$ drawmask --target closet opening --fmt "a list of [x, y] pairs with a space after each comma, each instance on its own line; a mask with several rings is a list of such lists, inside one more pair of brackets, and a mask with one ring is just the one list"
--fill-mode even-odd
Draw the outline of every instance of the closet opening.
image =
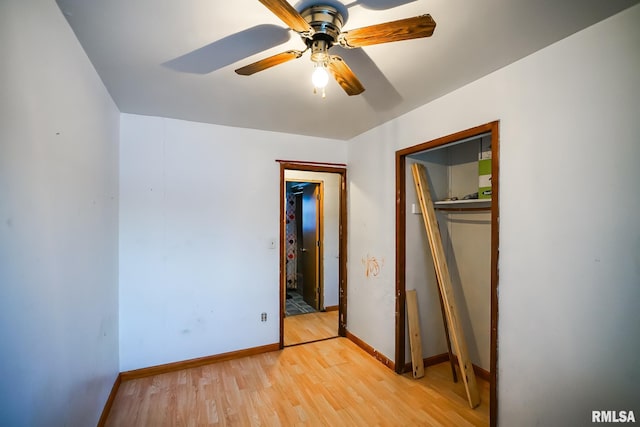
[[497, 289], [498, 285], [499, 153], [499, 122], [495, 121], [397, 151], [396, 156], [396, 328], [395, 362], [396, 372], [400, 374], [411, 370], [410, 354], [406, 321], [406, 290], [415, 288], [418, 298], [424, 366], [449, 361], [445, 330], [433, 260], [411, 171], [411, 164], [418, 163], [424, 166], [435, 211], [463, 331], [476, 376], [489, 382], [489, 402], [480, 402], [489, 405], [489, 421], [491, 426], [497, 425], [497, 332], [498, 310]]

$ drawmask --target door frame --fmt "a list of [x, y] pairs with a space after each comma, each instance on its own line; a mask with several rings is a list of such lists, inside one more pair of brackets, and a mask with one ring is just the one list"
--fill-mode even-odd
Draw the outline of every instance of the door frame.
[[406, 327], [405, 323], [406, 309], [405, 299], [406, 295], [406, 156], [437, 147], [442, 147], [458, 141], [491, 132], [492, 154], [492, 192], [491, 215], [491, 294], [490, 299], [491, 309], [490, 354], [490, 426], [497, 426], [498, 393], [497, 389], [498, 327], [498, 267], [499, 245], [499, 121], [495, 121], [465, 130], [400, 150], [396, 152], [396, 304], [396, 332], [395, 355], [395, 371], [401, 375], [405, 370], [405, 341]]
[[338, 164], [323, 164], [312, 162], [303, 162], [279, 160], [280, 168], [280, 225], [279, 229], [280, 257], [279, 279], [280, 287], [280, 332], [279, 345], [280, 349], [284, 349], [284, 327], [286, 292], [286, 268], [285, 241], [286, 215], [285, 211], [286, 189], [285, 170], [292, 170], [312, 172], [335, 173], [340, 174], [339, 229], [339, 276], [338, 335], [342, 337], [346, 336], [347, 314], [347, 212], [346, 185], [347, 174], [346, 165]]

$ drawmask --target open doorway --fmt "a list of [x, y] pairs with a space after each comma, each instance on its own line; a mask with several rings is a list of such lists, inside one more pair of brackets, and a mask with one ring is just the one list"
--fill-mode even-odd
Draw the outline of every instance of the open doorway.
[[[303, 181], [301, 176], [314, 176], [309, 173], [297, 174], [299, 178], [286, 177], [292, 171], [285, 171], [285, 178], [286, 182], [285, 219], [286, 286], [285, 317], [302, 314], [325, 311], [324, 297], [325, 289], [325, 278], [330, 291], [335, 290], [336, 299], [335, 306], [337, 310], [337, 294], [338, 284], [337, 270], [331, 270], [329, 275], [325, 274], [324, 267], [324, 252], [334, 252], [337, 256], [337, 248], [326, 247], [324, 240], [324, 221], [325, 215], [323, 207], [325, 202], [323, 181]], [[331, 228], [327, 232], [337, 231]]]
[[281, 302], [281, 328], [280, 341], [281, 347], [316, 341], [345, 335], [346, 325], [346, 207], [345, 192], [346, 168], [337, 166], [287, 162], [281, 162], [281, 218], [280, 235], [281, 249], [280, 264]]
[[[452, 276], [457, 285], [463, 310], [461, 316], [471, 320], [465, 333], [476, 347], [481, 347], [476, 361], [472, 358], [476, 375], [489, 381], [489, 422], [491, 426], [497, 425], [497, 358], [498, 292], [499, 190], [499, 122], [495, 121], [398, 151], [396, 155], [396, 187], [397, 195], [396, 218], [396, 371], [401, 374], [406, 368], [407, 343], [405, 295], [408, 287], [424, 286], [424, 282], [433, 266], [425, 267], [430, 261], [431, 254], [427, 244], [415, 238], [425, 232], [412, 224], [421, 222], [410, 217], [423, 214], [413, 204], [415, 189], [408, 172], [410, 163], [422, 163], [426, 168], [430, 187], [435, 196], [434, 208], [441, 213], [438, 222], [448, 254], [447, 261], [452, 267]], [[490, 182], [487, 188], [482, 188], [483, 176], [481, 160], [487, 159], [474, 147], [483, 147], [489, 145]], [[423, 294], [431, 292], [432, 296], [422, 301], [434, 306], [431, 312], [439, 312], [437, 290], [422, 287]], [[447, 353], [433, 355], [426, 354], [424, 365], [446, 362], [449, 358]], [[473, 287], [475, 301], [482, 301], [481, 310], [474, 310], [471, 294], [465, 287], [470, 283]], [[474, 190], [459, 183], [474, 181]], [[424, 275], [415, 275], [419, 265], [425, 268]], [[482, 315], [481, 321], [473, 320], [476, 311]], [[427, 334], [430, 340], [441, 333]], [[430, 285], [435, 285], [435, 278], [428, 280]], [[475, 251], [478, 246], [485, 248], [480, 252]], [[429, 325], [439, 324], [436, 318]], [[476, 281], [484, 286], [475, 286]], [[485, 192], [490, 196], [483, 199]], [[464, 254], [459, 251], [464, 246]]]

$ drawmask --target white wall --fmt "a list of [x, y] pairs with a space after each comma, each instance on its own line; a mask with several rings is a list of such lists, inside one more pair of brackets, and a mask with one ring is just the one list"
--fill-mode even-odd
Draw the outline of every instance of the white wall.
[[119, 113], [55, 3], [43, 0], [0, 2], [0, 179], [0, 398], [0, 426], [87, 426], [96, 424], [118, 372], [118, 257], [118, 145]]
[[[394, 121], [390, 123], [349, 142], [349, 169], [347, 177], [348, 218], [347, 295], [347, 330], [392, 360], [394, 356], [395, 310], [395, 169]], [[370, 274], [369, 263], [378, 263], [378, 275]]]
[[339, 231], [340, 209], [340, 190], [341, 178], [340, 174], [292, 170], [285, 170], [285, 178], [298, 179], [302, 181], [323, 181], [324, 196], [322, 200], [323, 208], [323, 285], [323, 303], [324, 307], [338, 306], [339, 300]]
[[[394, 357], [393, 303], [395, 171], [393, 161], [394, 151], [497, 119], [501, 120], [499, 339], [499, 421], [501, 425], [574, 425], [590, 423], [592, 409], [633, 409], [640, 414], [637, 396], [640, 373], [639, 359], [640, 297], [640, 194], [637, 188], [640, 178], [640, 122], [637, 117], [640, 106], [640, 6], [636, 6], [354, 139], [349, 145], [350, 234], [349, 253], [349, 330], [390, 357]], [[360, 275], [360, 257], [368, 251], [383, 255], [388, 273], [375, 283]]]
[[[120, 184], [120, 366], [123, 371], [276, 343], [279, 339], [279, 248], [270, 249], [271, 240], [279, 241], [279, 203], [280, 169], [276, 159], [345, 162], [346, 142], [158, 118], [123, 114], [121, 119]], [[267, 312], [268, 322], [260, 322], [261, 312]]]

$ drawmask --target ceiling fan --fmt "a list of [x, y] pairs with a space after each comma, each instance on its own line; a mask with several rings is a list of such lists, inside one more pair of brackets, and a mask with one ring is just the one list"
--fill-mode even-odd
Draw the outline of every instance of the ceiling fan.
[[432, 36], [436, 24], [429, 14], [375, 25], [347, 31], [341, 31], [344, 21], [343, 14], [326, 0], [318, 0], [319, 4], [308, 7], [299, 12], [285, 0], [258, 0], [288, 26], [300, 35], [306, 46], [304, 50], [289, 50], [258, 61], [235, 70], [237, 74], [247, 76], [301, 57], [307, 50], [311, 50], [311, 61], [315, 64], [312, 79], [315, 90], [320, 89], [324, 98], [324, 89], [328, 82], [329, 76], [327, 69], [345, 92], [350, 96], [362, 93], [365, 89], [354, 73], [340, 56], [328, 54], [329, 49], [336, 44], [344, 48], [353, 48]]

